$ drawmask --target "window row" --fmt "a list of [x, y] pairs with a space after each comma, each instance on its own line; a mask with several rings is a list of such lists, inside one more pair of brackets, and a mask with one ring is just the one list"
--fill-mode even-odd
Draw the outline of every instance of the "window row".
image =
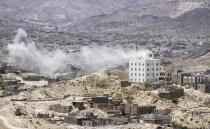
[[[135, 74], [132, 73], [129, 75], [133, 76], [137, 76], [137, 75], [141, 76], [141, 75], [141, 74], [133, 73]], [[156, 75], [157, 76], [159, 76], [158, 72]], [[147, 74], [147, 76], [150, 76], [150, 74]], [[156, 74], [151, 74], [154, 76]], [[143, 73], [142, 76], [144, 76], [144, 75]]]
[[158, 79], [150, 79], [152, 80], [146, 79], [148, 80], [142, 79], [135, 79], [131, 78], [130, 81], [134, 81], [137, 82], [137, 81], [141, 82], [148, 81], [148, 82], [151, 81], [158, 81]]
[[[140, 65], [144, 66], [144, 63], [140, 64], [142, 63], [130, 63], [131, 66], [135, 65], [136, 67], [137, 65], [142, 66]], [[159, 66], [159, 63], [156, 63], [156, 66]], [[148, 64], [147, 62], [147, 66], [150, 66], [149, 62]], [[153, 65], [153, 64], [152, 63], [152, 65]]]
[[[135, 68], [130, 68], [131, 71], [142, 71], [140, 70], [144, 71], [144, 69], [140, 69], [139, 67], [139, 69]], [[159, 71], [158, 67], [157, 69], [156, 67], [156, 71]], [[153, 71], [154, 71], [154, 68], [150, 69]], [[150, 71], [149, 67], [147, 70], [148, 71]]]

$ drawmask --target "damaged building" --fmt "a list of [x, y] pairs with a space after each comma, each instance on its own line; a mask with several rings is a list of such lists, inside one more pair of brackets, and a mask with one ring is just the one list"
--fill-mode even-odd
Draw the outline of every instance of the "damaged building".
[[179, 87], [173, 86], [167, 86], [169, 87], [162, 88], [158, 90], [158, 96], [161, 98], [169, 99], [174, 98], [178, 98], [184, 96], [184, 89]]
[[157, 114], [143, 114], [145, 115], [141, 115], [140, 118], [141, 121], [146, 123], [157, 124], [164, 125], [165, 124], [169, 124], [170, 123], [172, 119], [169, 115]]
[[84, 110], [85, 108], [85, 102], [83, 101], [73, 101], [72, 104], [74, 107], [79, 109], [80, 110]]
[[73, 107], [70, 105], [66, 105], [54, 104], [56, 105], [51, 105], [49, 106], [49, 110], [52, 111], [60, 113], [68, 113], [72, 111]]
[[204, 93], [210, 93], [210, 82], [209, 80], [210, 76], [208, 74], [204, 73], [188, 73], [180, 71], [176, 71], [173, 75], [173, 82], [178, 85], [187, 87], [192, 88], [196, 90], [198, 90]]
[[105, 96], [100, 96], [96, 97], [92, 97], [91, 100], [91, 101], [94, 109], [95, 108], [99, 109], [111, 115], [116, 116], [121, 116], [121, 111], [120, 102], [116, 101], [115, 101], [112, 99]]
[[168, 81], [172, 81], [172, 77], [173, 69], [171, 68], [163, 67], [162, 69], [161, 67], [159, 80], [165, 81], [170, 82]]
[[145, 105], [131, 104], [122, 104], [122, 111], [125, 116], [139, 116], [143, 114], [147, 114], [154, 113], [156, 106], [150, 105]]
[[23, 80], [26, 81], [39, 81], [43, 79], [45, 77], [43, 76], [38, 74], [32, 73], [29, 73], [22, 75]]
[[20, 86], [25, 85], [19, 81], [21, 80], [9, 79], [3, 79], [1, 80], [0, 81], [0, 90], [4, 91], [5, 95], [8, 96], [6, 95], [11, 95], [15, 93], [19, 92], [19, 90]]

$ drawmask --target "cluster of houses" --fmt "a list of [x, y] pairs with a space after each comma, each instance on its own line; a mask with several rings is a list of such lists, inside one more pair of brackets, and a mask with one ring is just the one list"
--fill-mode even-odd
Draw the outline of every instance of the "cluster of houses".
[[0, 75], [0, 89], [1, 93], [0, 96], [2, 97], [11, 95], [16, 93], [22, 90], [19, 88], [25, 84], [23, 83], [19, 80], [11, 78], [5, 78], [1, 76], [3, 75]]
[[187, 87], [188, 88], [192, 88], [196, 90], [198, 90], [204, 93], [210, 93], [210, 75], [208, 71], [200, 73], [194, 73], [184, 72], [181, 70], [176, 70], [173, 74], [172, 79], [174, 83], [178, 85]]
[[[171, 111], [170, 109], [157, 109], [155, 105], [150, 105], [126, 104], [119, 100], [115, 100], [112, 98], [105, 96], [94, 96], [96, 97], [84, 98], [81, 100], [73, 101], [71, 105], [62, 105], [58, 104], [49, 106], [49, 112], [41, 113], [41, 112], [37, 114], [37, 118], [38, 117], [50, 120], [57, 120], [74, 125], [87, 126], [95, 126], [116, 125], [122, 125], [130, 123], [141, 123], [141, 122], [164, 125], [165, 124], [170, 124], [172, 120], [171, 116], [169, 115]], [[61, 119], [55, 119], [55, 117], [59, 117]], [[52, 110], [54, 113], [50, 115], [50, 111], [52, 113]]]

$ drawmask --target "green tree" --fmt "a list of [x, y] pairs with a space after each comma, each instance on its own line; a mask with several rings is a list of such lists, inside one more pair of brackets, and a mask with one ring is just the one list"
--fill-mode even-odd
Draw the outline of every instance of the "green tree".
[[125, 98], [126, 99], [128, 104], [132, 104], [134, 99], [134, 97], [130, 95]]
[[144, 83], [144, 86], [147, 90], [149, 88], [149, 84], [146, 80]]
[[172, 97], [174, 98], [171, 98], [172, 103], [173, 103], [177, 104], [178, 102], [178, 98], [176, 97]]
[[186, 126], [182, 126], [181, 129], [188, 129], [188, 127]]

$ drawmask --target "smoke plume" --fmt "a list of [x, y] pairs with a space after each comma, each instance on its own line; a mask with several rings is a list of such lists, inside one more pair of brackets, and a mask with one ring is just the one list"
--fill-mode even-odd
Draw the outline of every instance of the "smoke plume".
[[64, 70], [67, 68], [67, 64], [68, 60], [67, 59], [67, 55], [62, 51], [61, 50], [49, 51], [47, 49], [41, 48], [37, 48], [35, 43], [31, 42], [32, 43], [26, 43], [27, 34], [26, 33], [23, 29], [18, 29], [17, 34], [15, 38], [14, 43], [8, 45], [9, 54], [9, 58], [11, 63], [16, 65], [17, 67], [29, 70], [38, 71], [42, 73], [47, 75], [51, 75], [55, 73], [56, 72]]
[[80, 52], [76, 53], [77, 54], [68, 55], [61, 50], [49, 51], [47, 49], [43, 48], [37, 48], [35, 43], [31, 42], [27, 44], [27, 36], [26, 32], [22, 29], [18, 29], [17, 34], [14, 40], [14, 43], [8, 45], [9, 55], [11, 63], [15, 64], [18, 67], [24, 69], [36, 71], [43, 73], [47, 75], [51, 75], [51, 76], [58, 72], [64, 71], [66, 72], [70, 72], [68, 67], [70, 67], [69, 63], [70, 64], [81, 70], [89, 73], [92, 72], [99, 72], [103, 73], [104, 72], [102, 71], [121, 66], [125, 66], [128, 62], [129, 58], [134, 56], [137, 55], [141, 55], [145, 54], [146, 50], [141, 50], [137, 52], [135, 51], [137, 50], [127, 50], [120, 48], [114, 48], [103, 46], [97, 46], [81, 47], [81, 48]]
[[130, 50], [126, 50], [121, 48], [115, 48], [103, 46], [95, 46], [91, 47], [82, 47], [81, 50], [79, 54], [79, 58], [76, 59], [76, 62], [74, 61], [71, 62], [76, 64], [75, 65], [87, 71], [96, 72], [98, 72], [106, 70], [113, 68], [116, 68], [122, 66], [126, 66], [126, 65], [128, 62], [129, 58], [134, 57], [137, 55], [143, 55], [147, 52], [149, 51], [145, 50], [139, 50], [137, 53], [135, 49]]

